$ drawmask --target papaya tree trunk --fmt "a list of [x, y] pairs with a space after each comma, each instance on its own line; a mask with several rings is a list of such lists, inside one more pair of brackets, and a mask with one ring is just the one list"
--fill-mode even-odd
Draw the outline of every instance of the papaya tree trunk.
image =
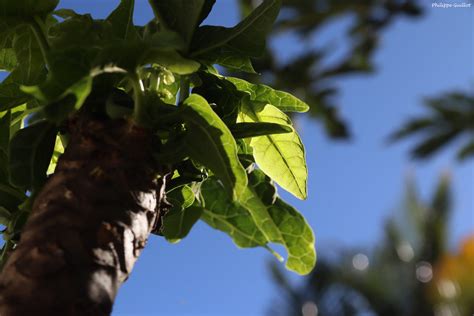
[[160, 216], [160, 205], [164, 203], [164, 177], [157, 178], [161, 171], [154, 161], [151, 154], [152, 138], [149, 132], [124, 120], [106, 120], [83, 116], [71, 121], [69, 129], [71, 134], [70, 140], [65, 152], [60, 158], [56, 170], [35, 198], [30, 216], [21, 236], [19, 244], [11, 254], [0, 277], [0, 316], [46, 315], [109, 315], [118, 289], [126, 279]]

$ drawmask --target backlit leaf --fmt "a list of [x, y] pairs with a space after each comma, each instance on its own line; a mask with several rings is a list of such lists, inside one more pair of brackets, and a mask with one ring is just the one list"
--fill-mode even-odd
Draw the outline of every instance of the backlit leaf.
[[287, 112], [307, 112], [309, 109], [309, 105], [299, 99], [288, 93], [283, 91], [275, 90], [268, 86], [261, 84], [253, 84], [241, 79], [232, 77], [226, 77], [225, 79], [233, 83], [238, 90], [249, 94], [251, 100], [256, 101], [268, 103], [278, 108], [282, 111]]
[[268, 241], [257, 226], [247, 210], [236, 202], [231, 200], [226, 196], [222, 194], [223, 187], [214, 179], [208, 179], [201, 185], [201, 193], [203, 197], [204, 210], [202, 219], [213, 228], [223, 231], [230, 235], [237, 246], [245, 248], [261, 246], [266, 245]]
[[183, 111], [183, 117], [186, 123], [187, 131], [185, 138], [191, 158], [195, 160], [208, 168], [222, 181], [227, 191], [232, 197], [237, 198], [244, 191], [247, 185], [247, 177], [244, 169], [238, 160], [237, 151], [237, 146], [234, 138], [226, 125], [212, 109], [205, 99], [197, 94], [193, 94], [182, 103]]
[[226, 52], [222, 50], [218, 52], [213, 53], [209, 53], [201, 58], [210, 64], [217, 64], [226, 68], [233, 71], [238, 71], [250, 73], [255, 74], [256, 72], [253, 67], [251, 59], [249, 57], [240, 55], [233, 52], [232, 51]]
[[167, 68], [174, 73], [181, 75], [191, 74], [195, 72], [200, 68], [200, 64], [193, 60], [182, 57], [180, 54], [174, 51], [163, 51], [165, 50], [151, 48], [143, 59], [142, 64], [151, 63], [155, 63]]
[[[305, 199], [307, 196], [307, 171], [304, 147], [297, 133], [293, 129], [292, 133], [276, 134], [252, 138], [250, 144], [253, 149], [253, 153], [257, 164], [262, 170], [282, 187], [300, 199]], [[239, 116], [239, 122], [265, 122], [291, 126], [291, 121], [286, 115], [274, 106], [269, 104], [250, 102], [243, 102]]]
[[270, 242], [281, 244], [286, 248], [288, 253], [287, 268], [300, 274], [308, 274], [314, 266], [316, 259], [314, 247], [314, 237], [311, 229], [303, 217], [299, 213], [276, 196], [274, 188], [261, 171], [256, 170], [251, 174], [250, 181], [251, 185], [244, 193], [239, 201], [232, 201], [220, 193], [222, 186], [212, 178], [205, 181], [201, 187], [204, 207], [203, 220], [213, 227], [229, 234], [238, 246], [243, 247], [267, 246]]
[[64, 146], [63, 144], [60, 136], [57, 136], [55, 142], [53, 153], [50, 163], [47, 170], [47, 174], [49, 175], [53, 173], [54, 173], [56, 167], [58, 162], [59, 157], [64, 153]]

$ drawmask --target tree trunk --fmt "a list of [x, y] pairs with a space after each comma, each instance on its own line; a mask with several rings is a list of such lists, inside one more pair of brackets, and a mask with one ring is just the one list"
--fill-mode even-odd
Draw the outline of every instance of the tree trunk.
[[70, 128], [71, 138], [65, 153], [61, 156], [55, 172], [49, 179], [34, 201], [31, 214], [21, 236], [20, 242], [7, 261], [0, 279], [0, 316], [48, 315], [109, 315], [119, 286], [125, 281], [160, 216], [159, 211], [164, 194], [164, 177], [157, 179], [160, 172], [151, 155], [152, 138], [150, 133], [124, 120], [104, 120], [83, 116], [72, 121]]

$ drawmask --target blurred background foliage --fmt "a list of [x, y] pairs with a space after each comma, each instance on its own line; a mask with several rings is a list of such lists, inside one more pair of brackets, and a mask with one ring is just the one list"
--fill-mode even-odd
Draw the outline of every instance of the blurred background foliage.
[[410, 120], [390, 137], [393, 141], [408, 137], [417, 136], [421, 138], [420, 142], [412, 149], [412, 155], [416, 158], [428, 158], [443, 148], [459, 139], [460, 145], [457, 151], [457, 158], [462, 161], [474, 155], [474, 92], [454, 92], [446, 93], [438, 97], [427, 98], [424, 104], [428, 111], [427, 115]]
[[[269, 41], [290, 35], [295, 36], [306, 42], [337, 20], [349, 20], [345, 34], [334, 33], [334, 42], [343, 41], [346, 47], [344, 55], [333, 58], [337, 53], [332, 44], [325, 47], [305, 47], [304, 52], [292, 57], [290, 61], [282, 62], [276, 57], [280, 52], [268, 45], [264, 57], [253, 61], [255, 70], [259, 75], [247, 74], [247, 79], [255, 82], [259, 81], [292, 93], [304, 99], [311, 107], [309, 114], [324, 125], [327, 134], [333, 139], [346, 139], [350, 137], [350, 119], [343, 118], [339, 115], [337, 98], [339, 91], [337, 80], [349, 76], [369, 74], [376, 70], [373, 59], [374, 54], [379, 47], [379, 43], [384, 30], [396, 20], [404, 17], [413, 18], [421, 18], [423, 14], [421, 2], [416, 0], [283, 0], [283, 5], [279, 20], [271, 33]], [[411, 151], [414, 158], [428, 158], [441, 149], [457, 140], [464, 141], [456, 153], [459, 161], [474, 155], [474, 96], [473, 92], [453, 91], [434, 97], [427, 97], [424, 103], [428, 111], [426, 115], [409, 121], [390, 137], [391, 142], [408, 137], [421, 137], [420, 143]], [[260, 1], [250, 0], [240, 0], [241, 15], [245, 17]]]
[[420, 200], [413, 180], [409, 179], [401, 206], [386, 223], [385, 235], [372, 250], [353, 249], [338, 252], [334, 257], [320, 256], [315, 271], [300, 285], [293, 285], [277, 265], [271, 264], [273, 277], [280, 290], [280, 294], [268, 315], [339, 316], [368, 315], [391, 316], [427, 316], [431, 315], [450, 316], [466, 316], [474, 314], [474, 235], [467, 237], [461, 244], [457, 253], [450, 252], [447, 247], [449, 233], [447, 229], [450, 216], [452, 213], [449, 175], [441, 177], [431, 201], [425, 202]]
[[[452, 211], [449, 175], [440, 176], [431, 201], [424, 202], [420, 199], [413, 178], [407, 181], [405, 194], [401, 206], [386, 223], [385, 235], [376, 248], [369, 250], [360, 249], [338, 250], [336, 256], [320, 255], [316, 269], [302, 284], [294, 285], [276, 264], [271, 264], [272, 277], [280, 290], [280, 295], [273, 303], [268, 315], [338, 316], [361, 315], [398, 316], [466, 316], [474, 314], [474, 235], [468, 237], [459, 245], [457, 253], [451, 252], [447, 246], [449, 233], [447, 229]], [[255, 70], [262, 76], [246, 74], [248, 80], [265, 83], [290, 92], [304, 99], [311, 106], [310, 115], [323, 125], [328, 136], [333, 139], [347, 139], [351, 137], [350, 118], [341, 117], [338, 110], [339, 79], [349, 76], [372, 74], [376, 69], [373, 57], [378, 48], [383, 31], [399, 18], [423, 18], [422, 2], [413, 0], [284, 0], [280, 18], [268, 41], [291, 35], [307, 42], [335, 21], [348, 20], [346, 34], [334, 34], [334, 42], [342, 41], [346, 47], [345, 54], [338, 56], [333, 47], [305, 47], [305, 51], [283, 62], [277, 58], [277, 52], [269, 45], [263, 58], [253, 61]], [[417, 159], [429, 158], [450, 145], [456, 144], [456, 155], [459, 161], [474, 157], [474, 93], [462, 91], [452, 91], [424, 99], [425, 114], [407, 121], [389, 136], [390, 142], [411, 138], [418, 140], [410, 154]], [[259, 1], [240, 0], [241, 15], [245, 16]]]
[[[337, 82], [341, 77], [368, 74], [375, 71], [373, 56], [378, 47], [382, 32], [397, 19], [403, 17], [417, 18], [423, 14], [420, 5], [415, 0], [357, 0], [353, 1], [337, 0], [284, 0], [279, 20], [270, 36], [270, 41], [287, 36], [296, 36], [304, 42], [310, 41], [312, 37], [323, 31], [332, 23], [338, 20], [349, 20], [345, 34], [334, 33], [334, 40], [325, 47], [305, 47], [304, 52], [283, 63], [276, 58], [281, 52], [274, 49], [269, 45], [263, 58], [254, 61], [254, 69], [263, 76], [253, 76], [249, 75], [247, 79], [255, 81], [261, 80], [265, 83], [280, 89], [288, 91], [302, 98], [311, 106], [310, 114], [323, 124], [328, 135], [333, 138], [344, 139], [350, 137], [349, 123], [339, 115], [337, 98], [339, 91]], [[240, 0], [242, 15], [246, 15], [258, 2], [251, 0]], [[346, 47], [344, 53], [333, 60], [336, 53], [336, 47], [341, 41]]]

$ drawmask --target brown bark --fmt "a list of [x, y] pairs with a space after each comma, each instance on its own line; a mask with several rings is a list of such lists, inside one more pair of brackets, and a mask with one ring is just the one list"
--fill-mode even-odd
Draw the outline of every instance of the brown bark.
[[61, 157], [56, 170], [35, 199], [30, 217], [23, 231], [19, 245], [12, 253], [0, 277], [0, 316], [47, 315], [109, 315], [119, 286], [126, 280], [150, 233], [159, 218], [158, 210], [163, 197], [164, 181], [157, 180], [158, 169], [151, 156], [151, 133], [124, 120], [108, 121], [83, 117], [71, 123], [71, 139], [65, 153]]

